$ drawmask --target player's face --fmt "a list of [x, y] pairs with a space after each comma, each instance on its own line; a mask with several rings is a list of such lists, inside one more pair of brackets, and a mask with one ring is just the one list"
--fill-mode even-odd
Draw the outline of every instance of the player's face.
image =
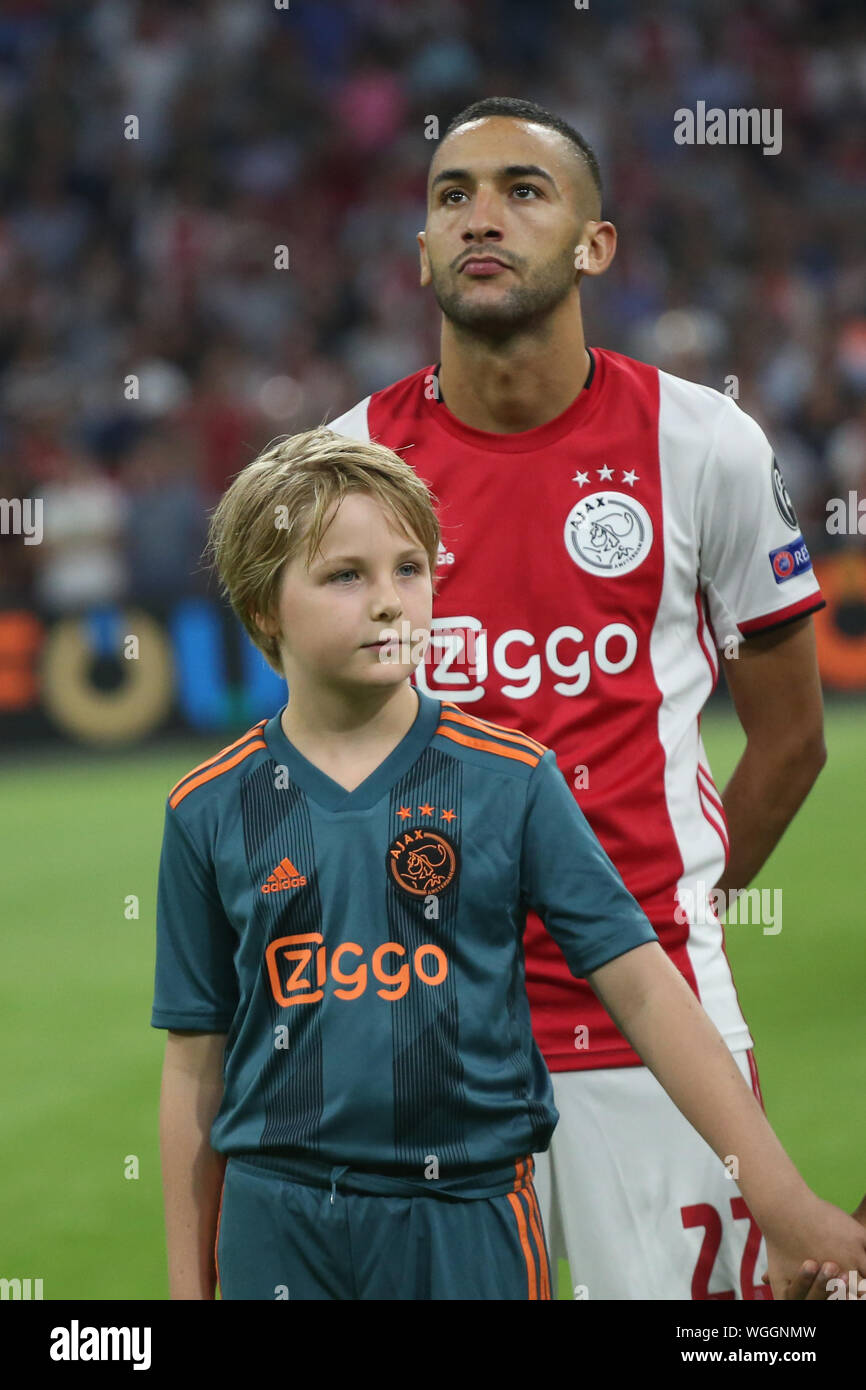
[[[416, 538], [399, 529], [394, 517], [368, 494], [350, 493], [330, 511], [319, 550], [307, 569], [304, 555], [297, 556], [284, 568], [278, 606], [281, 650], [289, 686], [300, 678], [335, 686], [392, 686], [406, 680], [422, 657], [432, 619], [432, 582], [427, 554]], [[394, 628], [403, 640], [382, 644], [382, 632]]]
[[[444, 316], [453, 323], [480, 334], [503, 338], [543, 318], [576, 290], [575, 247], [586, 224], [580, 210], [586, 197], [584, 174], [567, 141], [555, 131], [511, 118], [493, 117], [473, 122], [449, 135], [432, 162], [428, 184], [428, 213], [425, 232], [420, 234], [422, 285], [430, 284]], [[502, 265], [466, 265], [470, 258], [487, 255], [500, 259]]]

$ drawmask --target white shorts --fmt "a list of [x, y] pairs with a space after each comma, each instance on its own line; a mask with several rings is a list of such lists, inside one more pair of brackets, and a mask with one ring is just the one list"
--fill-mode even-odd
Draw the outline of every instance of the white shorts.
[[[647, 1067], [628, 1067], [552, 1073], [555, 1102], [561, 1115], [548, 1152], [536, 1155], [535, 1183], [554, 1269], [559, 1259], [568, 1259], [575, 1298], [659, 1300], [765, 1299], [773, 1296], [760, 1280], [767, 1267], [765, 1244], [729, 1171], [687, 1121]], [[748, 1050], [732, 1053], [746, 1080], [760, 1101], [757, 1073]]]

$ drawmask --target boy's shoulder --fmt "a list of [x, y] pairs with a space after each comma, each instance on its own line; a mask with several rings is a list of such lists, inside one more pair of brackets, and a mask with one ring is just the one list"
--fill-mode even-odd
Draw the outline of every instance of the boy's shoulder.
[[[547, 754], [555, 766], [555, 756], [550, 748], [519, 728], [503, 726], [469, 713], [455, 702], [441, 702], [434, 697], [421, 695], [425, 709], [429, 743], [475, 769], [505, 776], [519, 783], [526, 783]], [[189, 771], [177, 781], [168, 793], [167, 805], [193, 833], [203, 833], [216, 825], [237, 796], [239, 785], [252, 773], [260, 761], [274, 761], [268, 741], [267, 726], [272, 720], [264, 717], [237, 739]]]
[[443, 701], [440, 708], [439, 721], [433, 737], [447, 740], [448, 750], [476, 766], [500, 773], [512, 774], [521, 781], [526, 781], [547, 753], [553, 753], [550, 748], [518, 728], [502, 726], [469, 713], [456, 703]]
[[176, 782], [168, 794], [167, 804], [173, 811], [182, 806], [187, 813], [194, 805], [200, 805], [203, 798], [211, 803], [225, 795], [232, 796], [238, 779], [250, 770], [250, 765], [263, 753], [269, 755], [264, 733], [268, 718], [263, 718], [233, 742], [188, 772]]

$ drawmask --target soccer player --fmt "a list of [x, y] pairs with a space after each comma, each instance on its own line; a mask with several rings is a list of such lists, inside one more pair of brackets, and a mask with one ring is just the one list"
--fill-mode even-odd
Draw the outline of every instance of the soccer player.
[[866, 1235], [856, 1221], [812, 1194], [785, 1154], [714, 1027], [659, 946], [656, 935], [580, 813], [550, 750], [520, 732], [491, 724], [413, 688], [410, 680], [429, 636], [439, 529], [429, 494], [412, 468], [390, 451], [317, 430], [275, 444], [237, 477], [212, 517], [210, 540], [225, 591], [250, 635], [289, 684], [288, 704], [178, 782], [168, 799], [159, 881], [154, 1026], [169, 1029], [160, 1104], [171, 1297], [213, 1298], [215, 1255], [223, 1298], [314, 1299], [549, 1299], [550, 1273], [532, 1179], [532, 1150], [546, 1150], [556, 1117], [550, 1078], [533, 1038], [521, 956], [527, 907], [541, 914], [576, 975], [585, 975], [669, 1092], [719, 1155], [740, 1155], [742, 1188], [772, 1242], [770, 1272], [781, 1291], [810, 1251], [866, 1273]]
[[[455, 116], [430, 163], [426, 229], [419, 234], [422, 285], [431, 287], [443, 314], [440, 360], [371, 395], [330, 425], [357, 441], [377, 440], [404, 455], [441, 501], [442, 539], [432, 642], [414, 680], [418, 688], [471, 714], [522, 730], [554, 750], [565, 780], [673, 962], [718, 1028], [739, 1070], [761, 1098], [751, 1035], [739, 1005], [714, 906], [751, 882], [801, 804], [825, 760], [822, 706], [811, 615], [824, 604], [782, 475], [762, 428], [728, 396], [584, 341], [580, 297], [582, 277], [604, 274], [616, 253], [616, 229], [601, 217], [601, 181], [595, 155], [578, 131], [534, 103], [490, 97]], [[534, 1032], [552, 1073], [560, 1121], [548, 1155], [538, 1158], [538, 1188], [554, 1254], [568, 1257], [574, 1282], [589, 1298], [761, 1298], [765, 1249], [736, 1181], [736, 1155], [724, 1166], [682, 1116], [587, 983], [574, 980], [556, 943], [530, 913], [525, 956]], [[746, 749], [723, 795], [716, 788], [701, 738], [700, 713], [718, 678], [720, 658], [746, 738]]]

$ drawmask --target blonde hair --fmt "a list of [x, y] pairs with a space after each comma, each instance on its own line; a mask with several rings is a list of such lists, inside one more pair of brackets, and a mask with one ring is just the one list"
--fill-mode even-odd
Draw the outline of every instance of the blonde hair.
[[233, 479], [211, 516], [205, 553], [211, 554], [221, 582], [221, 589], [251, 638], [274, 670], [283, 675], [278, 639], [260, 630], [255, 614], [272, 615], [276, 605], [283, 566], [302, 552], [308, 569], [320, 545], [330, 507], [351, 492], [370, 494], [398, 523], [398, 528], [413, 534], [427, 554], [434, 587], [441, 530], [432, 504], [437, 500], [410, 465], [385, 446], [348, 439], [323, 426], [272, 442]]

